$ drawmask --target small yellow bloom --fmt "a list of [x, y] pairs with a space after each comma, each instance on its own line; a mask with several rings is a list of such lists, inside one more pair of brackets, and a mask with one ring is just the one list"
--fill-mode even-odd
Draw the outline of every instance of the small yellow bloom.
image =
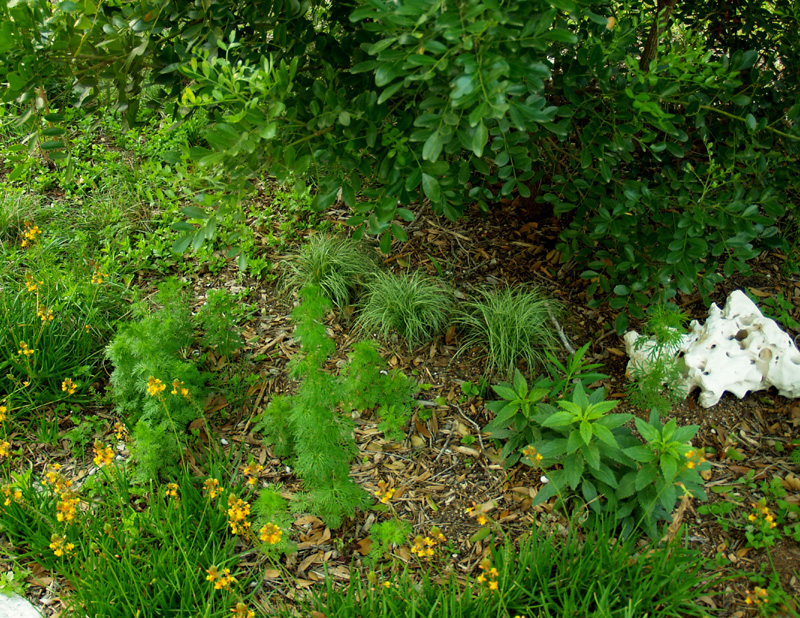
[[104, 445], [99, 442], [95, 442], [94, 448], [95, 456], [93, 460], [98, 467], [102, 467], [112, 463], [114, 456], [113, 451], [110, 446]]
[[19, 344], [19, 348], [18, 355], [28, 356], [34, 354], [35, 350], [29, 348], [26, 342], [22, 341]]
[[260, 540], [271, 545], [275, 545], [280, 541], [282, 534], [282, 530], [275, 524], [270, 522], [261, 528], [259, 535]]
[[478, 523], [482, 526], [487, 524], [488, 520], [486, 516], [483, 514], [479, 514], [477, 518]]
[[10, 443], [7, 441], [4, 441], [0, 442], [0, 458], [3, 457], [8, 457], [10, 450]]
[[499, 590], [498, 589], [498, 585], [497, 581], [490, 581], [489, 584], [489, 589], [493, 591]]
[[69, 378], [66, 378], [62, 383], [61, 390], [65, 392], [69, 395], [75, 394], [76, 387], [75, 383]]
[[65, 537], [64, 537], [54, 533], [51, 536], [51, 542], [49, 546], [57, 557], [61, 557], [66, 553], [70, 553], [74, 548], [74, 544], [70, 543], [65, 543]]
[[244, 603], [238, 602], [236, 606], [230, 610], [233, 615], [234, 613], [234, 618], [254, 618], [254, 612], [247, 607]]
[[218, 496], [223, 491], [218, 480], [214, 478], [209, 478], [204, 484], [208, 497], [212, 499]]
[[5, 406], [0, 406], [0, 422], [3, 422], [6, 418], [7, 411], [7, 407]]
[[178, 498], [179, 486], [175, 483], [168, 483], [166, 487], [167, 487], [166, 492], [166, 496], [174, 498]]
[[124, 425], [117, 420], [114, 427], [115, 436], [117, 440], [122, 440], [126, 438], [128, 432]]
[[392, 498], [395, 492], [395, 488], [389, 487], [387, 482], [385, 480], [381, 480], [377, 483], [379, 488], [376, 492], [376, 496], [381, 503], [385, 504], [389, 502]]
[[214, 588], [218, 590], [223, 589], [230, 589], [237, 581], [234, 577], [230, 575], [230, 569], [225, 567], [223, 574], [220, 579], [214, 582]]
[[161, 382], [161, 380], [151, 376], [148, 380], [147, 391], [151, 396], [155, 397], [160, 395], [165, 389], [166, 385]]
[[258, 479], [258, 475], [263, 469], [263, 465], [252, 463], [248, 463], [243, 467], [242, 471], [246, 478], [249, 485], [255, 485]]
[[207, 569], [207, 573], [206, 580], [212, 582], [214, 582], [221, 576], [218, 569], [214, 564]]

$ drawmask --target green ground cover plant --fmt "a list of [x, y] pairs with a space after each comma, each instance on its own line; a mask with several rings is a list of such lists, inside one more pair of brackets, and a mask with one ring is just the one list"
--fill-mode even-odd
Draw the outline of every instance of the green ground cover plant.
[[473, 347], [481, 348], [487, 356], [487, 371], [509, 378], [523, 360], [529, 371], [542, 367], [547, 353], [555, 350], [559, 345], [556, 327], [553, 322], [554, 316], [560, 313], [559, 305], [535, 288], [510, 288], [478, 291], [475, 298], [460, 303], [454, 321], [464, 329], [465, 335], [461, 342], [459, 354]]
[[[342, 618], [400, 618], [437, 615], [458, 618], [476, 618], [528, 616], [566, 617], [575, 616], [621, 617], [640, 616], [705, 616], [705, 611], [695, 600], [708, 593], [711, 583], [702, 573], [703, 559], [699, 552], [686, 548], [678, 539], [668, 545], [649, 544], [639, 547], [634, 537], [623, 539], [615, 536], [613, 519], [607, 519], [584, 535], [576, 528], [570, 528], [564, 536], [535, 529], [517, 544], [510, 541], [497, 544], [480, 566], [481, 574], [463, 586], [446, 574], [438, 576], [424, 568], [420, 583], [405, 570], [398, 575], [377, 575], [369, 585], [356, 578], [344, 591], [335, 590], [329, 581], [325, 593], [315, 592], [312, 602], [303, 604], [304, 609]], [[423, 564], [436, 560], [435, 556], [418, 560]]]
[[420, 271], [397, 274], [378, 270], [364, 281], [364, 298], [360, 306], [359, 325], [365, 332], [376, 333], [386, 340], [391, 334], [395, 334], [408, 343], [409, 347], [418, 347], [428, 342], [443, 331], [448, 324], [453, 311], [454, 299], [451, 290], [437, 280], [428, 277]]

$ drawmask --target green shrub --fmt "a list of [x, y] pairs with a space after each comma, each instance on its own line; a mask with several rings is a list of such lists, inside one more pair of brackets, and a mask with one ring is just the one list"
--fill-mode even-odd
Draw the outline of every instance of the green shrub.
[[364, 282], [365, 278], [376, 270], [375, 260], [355, 241], [345, 237], [337, 237], [320, 234], [310, 237], [304, 246], [296, 253], [290, 256], [286, 264], [286, 284], [297, 289], [313, 286], [318, 287], [326, 298], [335, 306], [341, 308], [353, 302], [356, 287]]
[[546, 298], [536, 288], [524, 289], [507, 288], [500, 290], [479, 291], [476, 299], [466, 301], [459, 306], [460, 314], [456, 316], [456, 321], [465, 330], [465, 336], [461, 343], [459, 354], [472, 347], [481, 347], [487, 355], [487, 370], [510, 376], [521, 361], [525, 361], [529, 371], [543, 364], [547, 352], [558, 348], [559, 342], [551, 317], [559, 313], [559, 304]]
[[122, 325], [106, 350], [106, 356], [115, 366], [111, 376], [112, 396], [117, 410], [133, 433], [135, 441], [133, 450], [137, 463], [139, 480], [156, 479], [161, 475], [174, 474], [181, 456], [187, 425], [201, 415], [201, 406], [206, 394], [206, 378], [193, 363], [182, 359], [180, 352], [192, 342], [193, 328], [190, 310], [181, 290], [181, 284], [173, 280], [162, 284], [155, 300], [163, 306], [152, 313], [147, 307], [139, 308], [139, 320]]
[[[678, 428], [675, 419], [662, 425], [657, 410], [652, 410], [648, 423], [630, 414], [608, 414], [619, 402], [604, 400], [603, 388], [587, 394], [580, 380], [569, 395], [550, 404], [541, 401], [551, 393], [547, 388], [529, 388], [523, 376], [516, 371], [513, 384], [501, 383], [492, 388], [501, 398], [486, 405], [496, 416], [485, 428], [492, 438], [508, 440], [502, 454], [518, 456], [520, 450], [525, 464], [544, 470], [549, 481], [536, 495], [532, 504], [538, 505], [557, 495], [563, 503], [578, 495], [591, 520], [610, 512], [628, 533], [639, 526], [654, 539], [659, 538], [658, 523], [669, 518], [682, 492], [703, 500], [707, 499], [699, 471], [711, 468], [700, 452], [689, 443], [700, 427], [695, 425]], [[624, 425], [633, 419], [644, 444]]]
[[361, 305], [359, 323], [362, 329], [370, 333], [376, 332], [385, 339], [393, 332], [413, 346], [419, 346], [429, 341], [438, 334], [447, 326], [453, 307], [453, 293], [444, 285], [418, 271], [402, 274], [379, 271], [365, 281], [365, 297]]

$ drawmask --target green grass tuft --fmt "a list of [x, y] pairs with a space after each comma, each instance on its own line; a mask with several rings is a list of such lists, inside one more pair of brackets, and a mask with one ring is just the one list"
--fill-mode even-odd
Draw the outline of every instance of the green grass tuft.
[[300, 250], [288, 259], [285, 283], [290, 287], [300, 289], [311, 286], [317, 286], [333, 305], [340, 308], [353, 302], [356, 286], [377, 269], [373, 257], [357, 242], [348, 238], [323, 235], [318, 235], [310, 238]]
[[382, 337], [387, 338], [393, 331], [412, 346], [418, 346], [430, 340], [446, 327], [452, 314], [453, 302], [452, 293], [441, 283], [424, 275], [419, 271], [397, 275], [390, 272], [377, 272], [366, 281], [367, 293], [361, 309], [360, 325], [365, 331], [376, 332]]
[[556, 315], [559, 310], [558, 304], [546, 298], [536, 288], [508, 289], [481, 291], [477, 299], [465, 302], [461, 308], [462, 312], [455, 321], [464, 328], [466, 334], [458, 354], [472, 347], [482, 347], [488, 355], [487, 372], [494, 372], [509, 377], [521, 361], [525, 359], [529, 370], [536, 366], [541, 366], [545, 360], [545, 353], [558, 347], [558, 337], [549, 315], [550, 310]]

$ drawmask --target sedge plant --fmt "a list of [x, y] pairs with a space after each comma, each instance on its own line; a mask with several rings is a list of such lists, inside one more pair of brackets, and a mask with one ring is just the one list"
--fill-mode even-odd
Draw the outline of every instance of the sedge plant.
[[366, 293], [360, 308], [359, 325], [364, 331], [377, 334], [386, 340], [390, 334], [395, 333], [412, 347], [420, 346], [439, 334], [447, 325], [451, 315], [453, 306], [453, 296], [451, 291], [443, 284], [419, 271], [398, 274], [382, 271], [378, 271], [365, 280]]
[[340, 308], [353, 303], [357, 286], [376, 270], [375, 259], [356, 241], [346, 237], [319, 234], [309, 238], [299, 251], [289, 256], [286, 265], [285, 285], [292, 288], [301, 289], [312, 286], [319, 288], [323, 296], [335, 306]]
[[457, 354], [462, 354], [470, 348], [477, 347], [485, 351], [487, 358], [487, 371], [510, 377], [521, 362], [525, 361], [529, 371], [543, 364], [547, 353], [555, 350], [559, 343], [554, 317], [559, 311], [559, 304], [545, 297], [537, 288], [523, 287], [479, 291], [477, 297], [462, 304], [455, 322], [463, 328], [465, 334]]

